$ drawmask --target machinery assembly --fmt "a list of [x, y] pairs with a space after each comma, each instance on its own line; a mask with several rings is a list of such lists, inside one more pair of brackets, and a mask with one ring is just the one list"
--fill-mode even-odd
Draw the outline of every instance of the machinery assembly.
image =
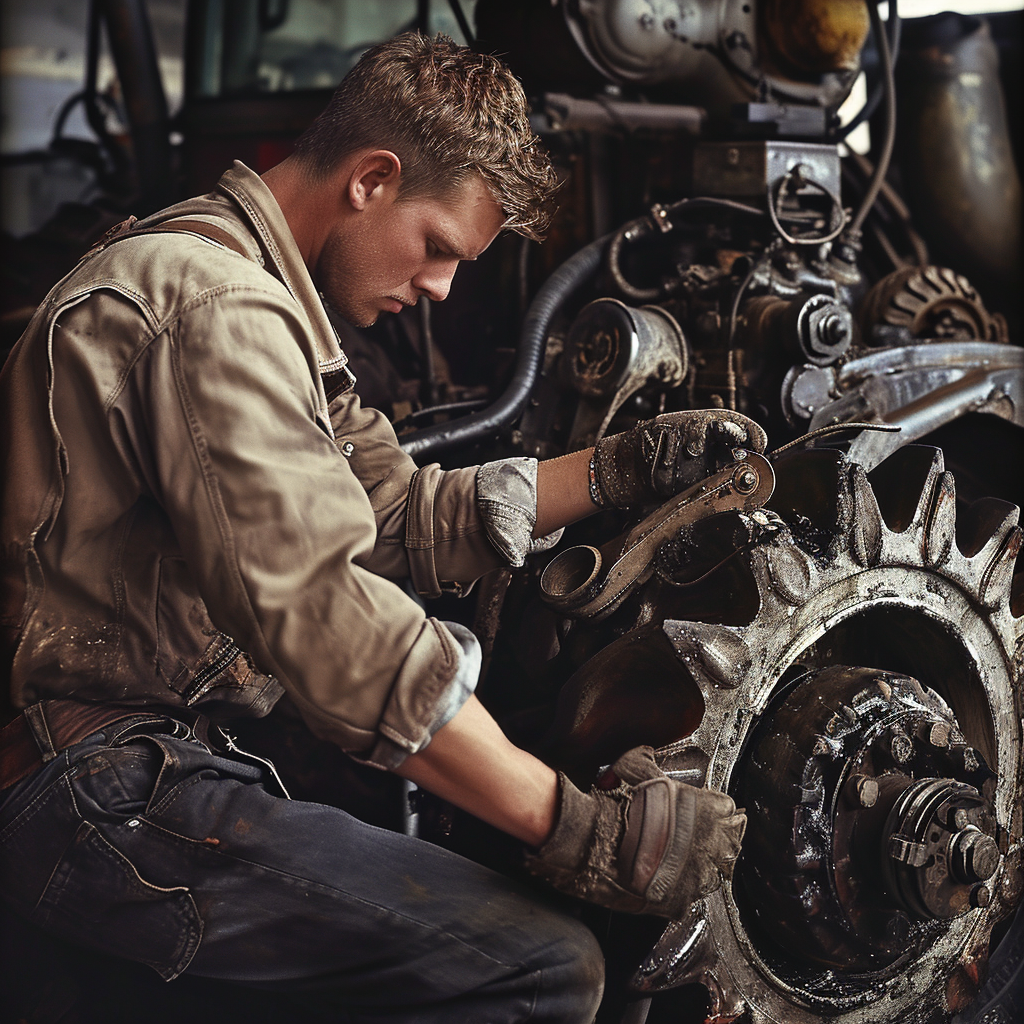
[[[769, 1024], [975, 1024], [979, 1005], [996, 948], [1024, 949], [1024, 563], [1020, 560], [1024, 387], [1020, 302], [1019, 126], [1008, 120], [994, 30], [985, 19], [949, 13], [901, 22], [895, 0], [884, 19], [872, 0], [478, 0], [470, 44], [503, 54], [531, 96], [534, 123], [563, 180], [560, 211], [545, 245], [501, 238], [440, 307], [425, 301], [365, 333], [336, 323], [363, 401], [390, 414], [404, 448], [422, 465], [464, 466], [520, 454], [544, 459], [579, 450], [661, 412], [714, 408], [737, 410], [765, 427], [773, 452], [735, 451], [728, 467], [658, 508], [607, 509], [536, 546], [525, 567], [486, 575], [467, 600], [444, 595], [444, 619], [464, 618], [485, 649], [480, 695], [515, 741], [587, 787], [626, 749], [648, 743], [668, 775], [729, 793], [749, 817], [744, 847], [731, 878], [636, 950], [618, 945], [626, 916], [601, 911], [602, 944], [621, 970], [599, 1021]], [[306, 3], [192, 0], [179, 168], [182, 195], [212, 187], [226, 145], [258, 171], [258, 145], [275, 154], [312, 95], [279, 84], [292, 64], [327, 59], [323, 38], [301, 50]], [[468, 11], [467, 4], [409, 4], [409, 27], [436, 29], [430, 11]], [[459, 848], [459, 827], [432, 834], [430, 807], [421, 806], [422, 834]], [[863, 109], [838, 116], [862, 71], [867, 77]], [[330, 43], [338, 68], [367, 40]], [[871, 149], [854, 152], [851, 133], [870, 124]], [[670, 993], [707, 988], [688, 1010]], [[139, 5], [94, 2], [95, 15]]]

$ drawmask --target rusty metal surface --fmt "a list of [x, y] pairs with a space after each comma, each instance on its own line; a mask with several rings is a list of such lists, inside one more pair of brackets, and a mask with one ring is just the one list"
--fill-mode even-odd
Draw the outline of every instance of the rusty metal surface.
[[[666, 618], [658, 630], [675, 652], [682, 672], [699, 690], [705, 711], [695, 730], [657, 752], [664, 770], [748, 797], [752, 821], [747, 864], [721, 891], [694, 905], [689, 919], [671, 924], [633, 979], [637, 990], [649, 992], [702, 980], [712, 993], [712, 1021], [792, 1022], [831, 1021], [852, 1024], [945, 1021], [974, 991], [969, 981], [992, 926], [1019, 903], [1022, 848], [1022, 659], [1024, 622], [1009, 609], [1010, 576], [1021, 542], [1017, 508], [999, 502], [957, 524], [954, 484], [937, 449], [909, 446], [869, 475], [837, 452], [796, 452], [777, 466], [778, 486], [768, 511], [751, 513], [747, 544], [735, 552], [757, 597], [743, 624]], [[833, 909], [819, 920], [787, 870], [771, 870], [771, 857], [785, 857]], [[919, 873], [928, 842], [948, 851], [948, 864]], [[701, 594], [722, 586], [722, 564], [689, 584]], [[889, 882], [856, 891], [856, 879], [884, 869]], [[806, 679], [803, 695], [786, 694], [799, 675]], [[782, 784], [800, 766], [800, 786]], [[775, 771], [776, 800], [764, 796]], [[912, 958], [900, 949], [904, 930]], [[774, 887], [776, 904], [763, 895]]]
[[776, 461], [776, 490], [767, 508], [703, 519], [661, 546], [650, 578], [604, 622], [577, 626], [605, 645], [564, 687], [553, 738], [567, 769], [581, 779], [637, 741], [659, 742], [658, 762], [680, 780], [730, 791], [751, 817], [745, 852], [733, 879], [669, 927], [632, 977], [635, 990], [649, 994], [698, 981], [708, 988], [713, 1024], [729, 1021], [859, 1024], [938, 1024], [968, 1004], [979, 987], [990, 929], [1019, 905], [1024, 844], [1022, 752], [1024, 622], [1010, 608], [1011, 575], [1022, 544], [1017, 507], [991, 499], [957, 511], [955, 484], [938, 449], [907, 445], [870, 474], [835, 450], [790, 450]]
[[866, 5], [858, 0], [768, 0], [763, 5], [763, 21], [772, 47], [778, 58], [799, 72], [817, 74], [831, 72], [859, 70], [861, 49], [868, 35], [869, 19]]
[[758, 140], [754, 141], [706, 142], [695, 147], [693, 168], [693, 187], [696, 194], [731, 196], [763, 196], [768, 188], [774, 185], [798, 165], [806, 167], [809, 176], [835, 194], [840, 192], [840, 163], [837, 148], [823, 144], [777, 140]]

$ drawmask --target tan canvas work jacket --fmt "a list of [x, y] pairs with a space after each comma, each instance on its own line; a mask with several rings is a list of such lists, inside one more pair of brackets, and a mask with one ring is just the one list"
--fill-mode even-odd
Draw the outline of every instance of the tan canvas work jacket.
[[452, 635], [391, 581], [411, 576], [419, 592], [437, 594], [444, 581], [469, 582], [502, 562], [483, 529], [474, 497], [475, 470], [416, 469], [382, 414], [362, 408], [351, 390], [328, 402], [328, 390], [346, 360], [276, 201], [258, 176], [238, 163], [213, 193], [162, 212], [139, 226], [172, 225], [177, 217], [207, 223], [223, 245], [198, 232], [152, 233], [111, 242], [88, 255], [46, 298], [0, 375], [4, 493], [0, 503], [2, 668], [10, 668], [10, 695], [15, 708], [52, 696], [99, 702], [193, 706], [209, 712], [264, 714], [285, 688], [315, 732], [354, 752], [370, 753], [383, 737], [406, 753], [423, 747], [456, 675], [460, 651]]

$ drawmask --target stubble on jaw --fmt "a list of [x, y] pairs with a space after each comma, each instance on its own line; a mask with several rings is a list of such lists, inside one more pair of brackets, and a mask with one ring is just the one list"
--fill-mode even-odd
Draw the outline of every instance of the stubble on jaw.
[[357, 269], [353, 267], [340, 241], [332, 236], [325, 242], [315, 269], [314, 282], [326, 305], [337, 315], [354, 327], [362, 329], [371, 327], [378, 321], [380, 310], [358, 310], [355, 301], [344, 295], [344, 282], [360, 279]]

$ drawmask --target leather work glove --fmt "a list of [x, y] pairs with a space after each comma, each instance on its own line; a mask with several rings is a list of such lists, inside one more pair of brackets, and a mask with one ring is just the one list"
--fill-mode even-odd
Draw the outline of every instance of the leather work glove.
[[720, 873], [730, 877], [739, 850], [747, 819], [728, 795], [711, 789], [700, 789], [666, 776], [655, 763], [651, 747], [639, 747], [621, 756], [610, 769], [621, 782], [611, 790], [594, 787], [585, 795], [560, 773], [560, 809], [553, 834], [537, 852], [527, 858], [527, 868], [562, 891], [618, 911], [652, 914], [673, 918], [681, 916], [695, 899], [714, 891], [721, 885]]
[[591, 496], [597, 505], [623, 508], [669, 498], [692, 486], [732, 461], [732, 449], [741, 446], [763, 454], [768, 438], [759, 425], [744, 415], [729, 410], [710, 409], [668, 413], [640, 423], [631, 430], [604, 438], [597, 442], [591, 466]]

